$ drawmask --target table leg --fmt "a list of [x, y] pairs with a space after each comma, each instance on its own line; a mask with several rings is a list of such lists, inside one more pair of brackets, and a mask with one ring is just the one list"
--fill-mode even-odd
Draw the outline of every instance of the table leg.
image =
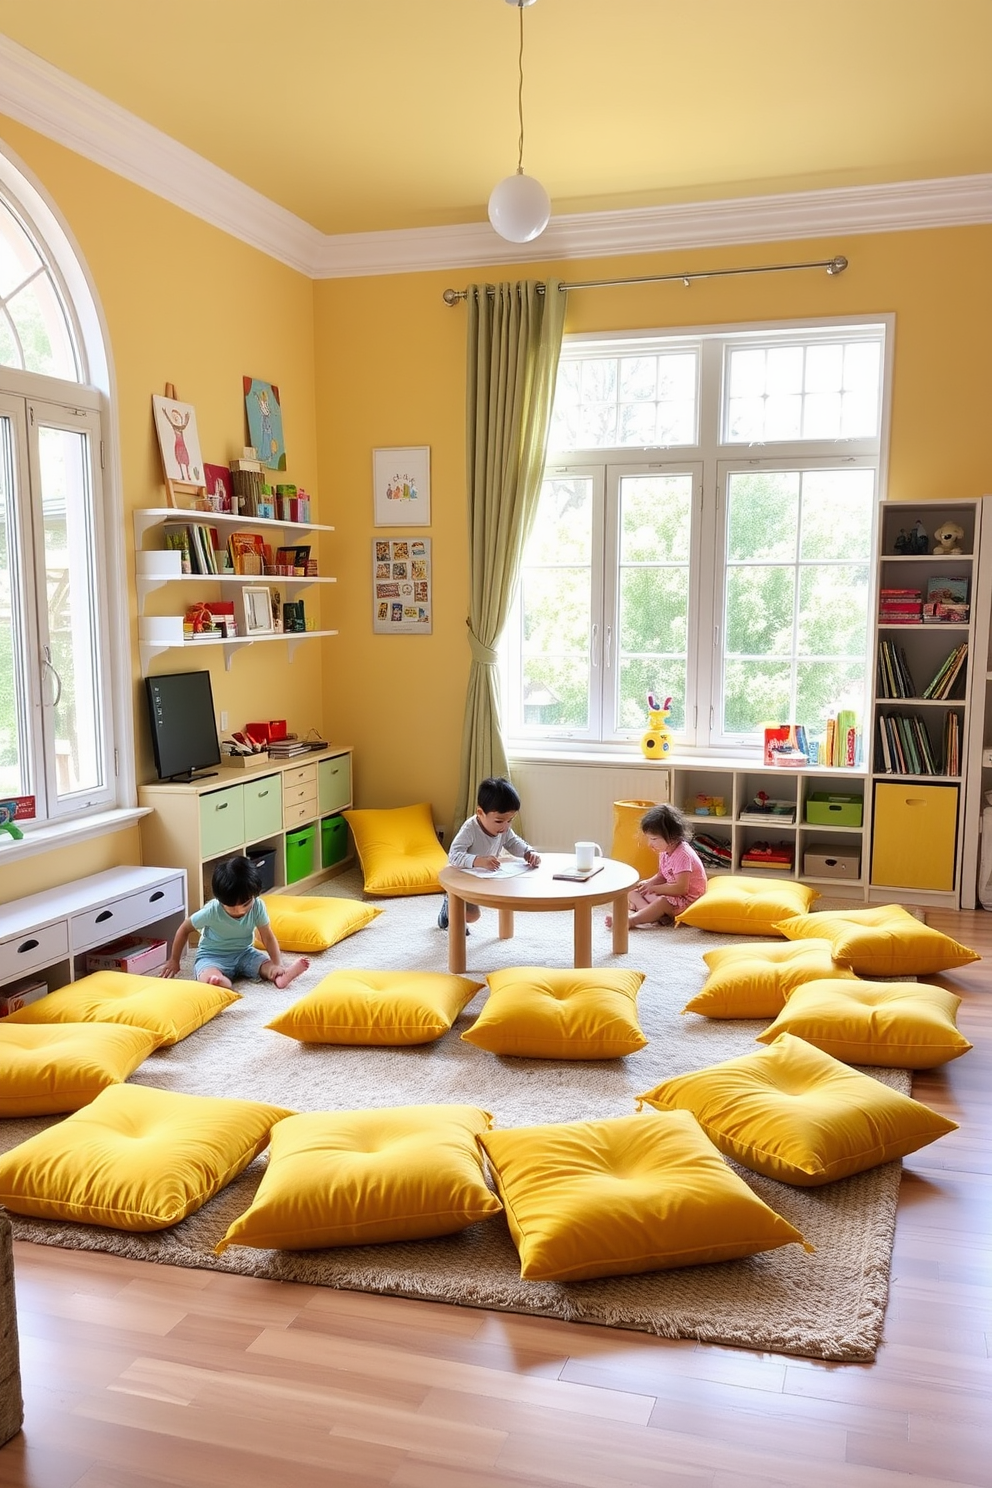
[[576, 901], [574, 908], [574, 959], [573, 963], [576, 968], [592, 967], [592, 906], [586, 901]]
[[629, 947], [629, 935], [628, 918], [629, 910], [627, 893], [625, 892], [616, 897], [613, 902], [612, 915], [612, 941], [614, 954], [626, 954]]
[[464, 973], [466, 969], [465, 922], [465, 901], [449, 891], [448, 898], [449, 923], [448, 930], [448, 952], [449, 972], [456, 974]]
[[514, 913], [512, 908], [500, 906], [498, 910], [499, 929], [498, 933], [500, 939], [509, 939], [513, 937], [514, 931]]

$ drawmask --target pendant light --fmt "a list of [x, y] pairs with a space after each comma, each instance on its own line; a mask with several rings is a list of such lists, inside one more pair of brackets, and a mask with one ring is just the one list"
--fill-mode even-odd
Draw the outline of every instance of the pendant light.
[[518, 243], [528, 242], [539, 236], [547, 226], [551, 212], [550, 198], [540, 182], [523, 171], [524, 124], [523, 117], [523, 10], [536, 0], [506, 0], [507, 4], [514, 5], [519, 11], [518, 100], [519, 134], [517, 173], [502, 179], [494, 188], [489, 198], [488, 213], [491, 224], [499, 235], [508, 241]]

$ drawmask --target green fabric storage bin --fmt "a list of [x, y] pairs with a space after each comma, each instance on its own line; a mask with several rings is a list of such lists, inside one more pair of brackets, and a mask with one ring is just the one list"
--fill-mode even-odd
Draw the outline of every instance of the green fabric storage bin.
[[286, 883], [294, 883], [314, 873], [315, 864], [314, 860], [315, 854], [316, 828], [314, 824], [296, 831], [286, 834]]
[[806, 803], [805, 818], [808, 823], [821, 825], [861, 827], [863, 818], [863, 797], [859, 795], [822, 792], [813, 792], [808, 797]]
[[348, 845], [348, 832], [346, 820], [341, 815], [324, 818], [321, 822], [321, 861], [323, 869], [334, 865], [346, 858]]

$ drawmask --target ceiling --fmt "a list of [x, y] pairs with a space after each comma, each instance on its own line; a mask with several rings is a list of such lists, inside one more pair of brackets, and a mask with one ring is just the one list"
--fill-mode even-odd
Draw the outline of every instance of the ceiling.
[[[525, 169], [543, 181], [559, 214], [992, 173], [992, 0], [610, 0], [539, 0], [525, 10]], [[484, 222], [489, 190], [517, 165], [517, 53], [520, 12], [509, 0], [62, 0], [0, 0], [0, 33], [155, 126], [326, 234]]]

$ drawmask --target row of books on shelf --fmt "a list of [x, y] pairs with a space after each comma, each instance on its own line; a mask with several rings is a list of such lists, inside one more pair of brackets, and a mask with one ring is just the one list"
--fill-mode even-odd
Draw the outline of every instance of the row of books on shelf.
[[969, 579], [965, 576], [939, 577], [928, 578], [926, 589], [885, 587], [879, 590], [878, 618], [880, 623], [890, 625], [951, 622], [966, 623], [969, 618]]
[[[744, 869], [791, 871], [794, 865], [795, 853], [793, 845], [787, 842], [760, 841], [748, 845], [741, 855], [739, 866]], [[707, 869], [730, 872], [733, 867], [733, 856], [729, 844], [707, 834], [701, 833], [694, 836], [692, 845]]]
[[964, 680], [968, 643], [962, 642], [948, 653], [921, 693], [917, 694], [904, 649], [885, 639], [879, 641], [879, 696], [886, 698], [913, 698], [919, 696], [925, 699], [943, 700], [949, 698], [959, 679]]
[[828, 718], [822, 739], [809, 735], [802, 724], [785, 724], [764, 727], [764, 764], [772, 766], [808, 766], [839, 768], [852, 768], [860, 764], [862, 759], [861, 734], [854, 711], [842, 710]]
[[311, 557], [311, 545], [305, 544], [279, 547], [273, 550], [258, 533], [234, 531], [224, 542], [216, 529], [201, 523], [177, 524], [168, 523], [164, 528], [166, 548], [180, 552], [182, 573], [202, 575], [234, 574], [248, 576], [278, 576], [317, 577], [317, 560]]
[[960, 720], [957, 713], [948, 711], [942, 725], [940, 754], [936, 752], [925, 723], [919, 717], [896, 713], [879, 715], [879, 741], [882, 769], [887, 773], [902, 775], [956, 776], [960, 774]]

